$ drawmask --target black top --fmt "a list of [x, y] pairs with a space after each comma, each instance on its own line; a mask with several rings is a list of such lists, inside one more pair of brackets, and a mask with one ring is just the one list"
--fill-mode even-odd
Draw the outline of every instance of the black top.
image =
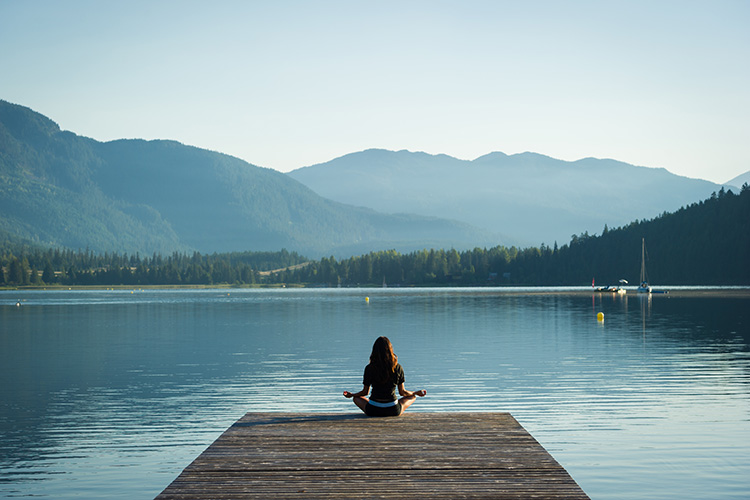
[[365, 368], [363, 380], [363, 385], [372, 386], [371, 397], [372, 400], [380, 402], [389, 402], [397, 399], [396, 393], [396, 389], [399, 384], [404, 383], [405, 379], [404, 371], [400, 364], [397, 364], [388, 381], [376, 381], [374, 378], [374, 369], [369, 363]]

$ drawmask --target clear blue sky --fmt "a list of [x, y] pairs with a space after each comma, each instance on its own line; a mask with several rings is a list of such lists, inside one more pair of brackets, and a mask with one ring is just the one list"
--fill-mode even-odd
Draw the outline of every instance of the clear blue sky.
[[282, 1], [0, 1], [0, 99], [27, 106], [53, 119], [64, 129], [103, 141], [121, 138], [169, 139], [234, 155], [256, 165], [287, 171], [367, 148], [405, 149], [472, 159], [495, 150], [511, 154], [532, 151], [571, 161], [585, 157], [613, 158], [638, 165], [666, 168], [676, 174], [722, 182], [750, 170], [750, 1], [459, 1], [304, 2]]

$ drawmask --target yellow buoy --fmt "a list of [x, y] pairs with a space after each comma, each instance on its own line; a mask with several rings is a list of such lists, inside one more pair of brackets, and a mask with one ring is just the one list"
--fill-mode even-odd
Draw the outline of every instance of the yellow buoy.
[[604, 316], [603, 312], [599, 312], [597, 315], [597, 319], [599, 322], [603, 322], [604, 320]]
[[369, 303], [369, 296], [367, 297], [365, 297], [365, 302], [368, 303]]

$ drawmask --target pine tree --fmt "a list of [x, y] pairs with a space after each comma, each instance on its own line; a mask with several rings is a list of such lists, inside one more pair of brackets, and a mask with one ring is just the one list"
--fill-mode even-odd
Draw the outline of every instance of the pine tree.
[[47, 260], [44, 267], [43, 273], [41, 278], [44, 283], [50, 284], [55, 281], [55, 277], [54, 270], [50, 261]]
[[8, 284], [19, 285], [23, 283], [23, 271], [21, 263], [17, 257], [11, 256], [9, 267], [9, 272], [7, 280]]

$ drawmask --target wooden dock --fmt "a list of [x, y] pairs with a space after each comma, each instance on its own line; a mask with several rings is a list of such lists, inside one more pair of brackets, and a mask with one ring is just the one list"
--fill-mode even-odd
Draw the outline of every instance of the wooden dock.
[[585, 499], [589, 498], [564, 469], [509, 413], [406, 413], [399, 418], [368, 418], [361, 414], [248, 413], [227, 430], [172, 482], [156, 499], [371, 499], [409, 498], [440, 499]]

